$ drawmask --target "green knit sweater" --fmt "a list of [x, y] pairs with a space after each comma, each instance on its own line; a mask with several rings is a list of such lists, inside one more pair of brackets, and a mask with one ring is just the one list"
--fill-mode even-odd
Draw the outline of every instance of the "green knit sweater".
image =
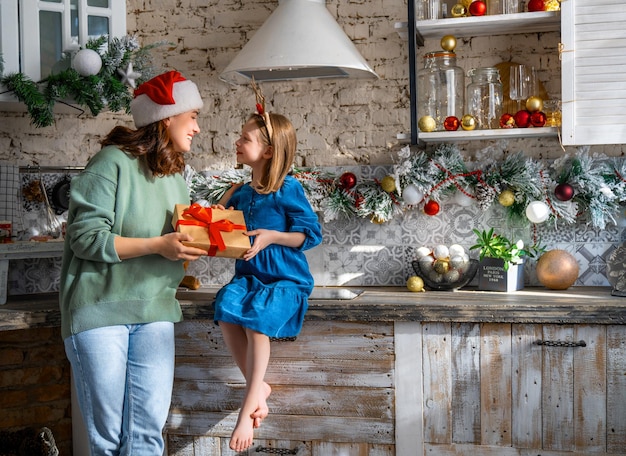
[[169, 260], [159, 255], [150, 255], [121, 261], [114, 247], [114, 237], [145, 238], [158, 236], [173, 231], [171, 221], [174, 204], [190, 204], [189, 192], [181, 174], [163, 177], [154, 177], [141, 160], [133, 157], [115, 147], [107, 146], [92, 158], [83, 172], [72, 180], [70, 188], [70, 203], [61, 272], [60, 299], [63, 338], [93, 328], [124, 324], [135, 324], [162, 321], [178, 322], [182, 319], [181, 307], [175, 297], [177, 287], [184, 274], [183, 262]]

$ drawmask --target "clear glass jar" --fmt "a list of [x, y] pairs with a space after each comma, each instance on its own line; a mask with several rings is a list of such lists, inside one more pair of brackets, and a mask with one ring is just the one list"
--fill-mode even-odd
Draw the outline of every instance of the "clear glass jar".
[[500, 119], [502, 115], [503, 91], [499, 70], [493, 67], [471, 69], [468, 74], [471, 79], [471, 83], [467, 86], [466, 103], [466, 113], [475, 116], [477, 123], [477, 128], [482, 129], [495, 129], [500, 128]]
[[465, 78], [463, 69], [456, 65], [456, 54], [452, 52], [441, 51], [427, 53], [424, 57], [424, 68], [418, 71], [417, 78], [417, 100], [418, 120], [428, 115], [435, 120], [435, 131], [443, 131], [445, 118], [453, 115], [460, 121], [463, 115], [464, 103]]

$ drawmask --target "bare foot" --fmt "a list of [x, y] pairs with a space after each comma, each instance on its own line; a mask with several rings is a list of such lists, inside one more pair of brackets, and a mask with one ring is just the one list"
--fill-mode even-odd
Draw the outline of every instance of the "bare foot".
[[259, 403], [257, 409], [250, 415], [253, 420], [253, 424], [254, 428], [259, 428], [263, 419], [265, 419], [269, 413], [269, 409], [267, 405], [267, 399], [270, 395], [272, 390], [270, 385], [265, 382], [263, 384], [263, 390], [259, 397]]
[[253, 442], [253, 436], [254, 432], [253, 423], [254, 420], [250, 417], [246, 417], [243, 413], [240, 412], [235, 428], [232, 433], [229, 446], [231, 450], [238, 452], [242, 452], [251, 446]]

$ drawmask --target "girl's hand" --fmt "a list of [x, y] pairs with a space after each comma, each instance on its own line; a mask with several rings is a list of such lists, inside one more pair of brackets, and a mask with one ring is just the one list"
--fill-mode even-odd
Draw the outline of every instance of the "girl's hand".
[[254, 240], [250, 249], [244, 254], [243, 259], [247, 261], [251, 259], [255, 256], [262, 250], [269, 245], [273, 243], [276, 236], [278, 232], [273, 230], [261, 229], [255, 229], [257, 230], [247, 231], [244, 234], [247, 236], [255, 236]]
[[247, 261], [251, 259], [267, 246], [271, 244], [276, 244], [294, 248], [299, 248], [303, 243], [306, 237], [304, 233], [298, 232], [286, 232], [264, 229], [257, 229], [243, 233], [248, 236], [255, 236], [255, 238], [251, 248], [244, 254], [243, 259]]

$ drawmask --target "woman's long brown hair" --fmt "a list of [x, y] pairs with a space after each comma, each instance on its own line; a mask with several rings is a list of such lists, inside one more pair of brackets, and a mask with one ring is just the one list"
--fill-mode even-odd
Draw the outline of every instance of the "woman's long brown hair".
[[134, 156], [143, 159], [153, 175], [160, 176], [170, 175], [183, 172], [185, 166], [183, 153], [175, 151], [171, 144], [168, 132], [164, 122], [158, 121], [136, 130], [123, 126], [118, 126], [109, 132], [107, 136], [100, 141], [101, 146], [113, 145]]

